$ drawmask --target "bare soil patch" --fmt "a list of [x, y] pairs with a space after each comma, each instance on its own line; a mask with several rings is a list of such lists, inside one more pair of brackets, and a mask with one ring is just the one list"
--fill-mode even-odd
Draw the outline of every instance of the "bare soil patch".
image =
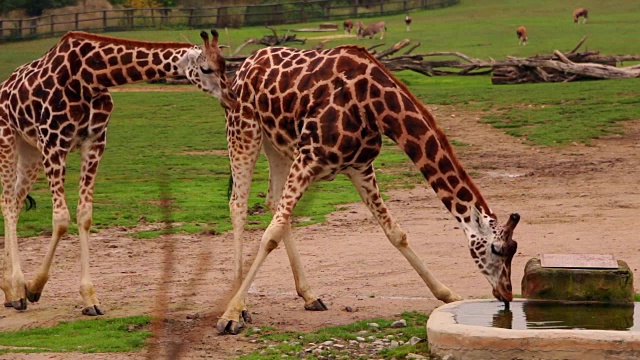
[[[574, 145], [562, 148], [531, 147], [487, 125], [478, 123], [478, 115], [458, 112], [453, 107], [431, 107], [450, 139], [469, 145], [456, 149], [462, 162], [470, 172], [502, 222], [512, 212], [519, 212], [522, 218], [514, 236], [520, 247], [513, 263], [514, 292], [519, 294], [525, 261], [542, 253], [610, 253], [627, 262], [634, 272], [640, 267], [640, 248], [637, 241], [638, 223], [637, 216], [640, 205], [640, 121], [624, 122], [625, 134], [593, 141], [592, 145]], [[296, 295], [286, 252], [281, 246], [269, 256], [250, 291], [247, 301], [253, 314], [254, 326], [271, 326], [284, 330], [310, 331], [324, 326], [350, 323], [356, 320], [377, 317], [391, 317], [403, 311], [415, 310], [428, 313], [440, 305], [408, 263], [390, 244], [362, 203], [348, 205], [330, 216], [326, 223], [295, 229], [295, 235], [311, 286], [329, 307], [327, 312], [311, 312], [303, 310], [303, 302]], [[92, 275], [99, 296], [110, 318], [152, 313], [159, 286], [168, 285], [171, 335], [160, 339], [162, 344], [192, 336], [186, 358], [228, 358], [251, 350], [253, 345], [243, 336], [218, 336], [214, 330], [215, 319], [208, 318], [206, 314], [219, 314], [225, 304], [232, 277], [232, 234], [215, 235], [208, 234], [178, 235], [150, 240], [137, 240], [130, 236], [131, 229], [113, 228], [94, 234], [92, 241]], [[491, 298], [490, 286], [469, 257], [465, 236], [426, 183], [413, 189], [391, 191], [387, 202], [393, 214], [408, 233], [410, 243], [439, 279], [466, 298]], [[0, 330], [14, 330], [52, 325], [58, 322], [82, 319], [78, 290], [80, 265], [77, 236], [71, 235], [60, 243], [51, 278], [39, 303], [30, 305], [26, 312], [19, 313], [11, 309], [0, 309]], [[46, 251], [48, 237], [20, 239], [24, 270], [29, 278], [34, 273]], [[9, 355], [13, 359], [53, 358], [60, 359], [145, 358], [147, 351], [115, 356], [107, 354], [51, 354]], [[174, 241], [176, 265], [170, 280], [162, 277], [163, 244], [168, 240]], [[247, 257], [255, 251], [262, 231], [248, 231], [245, 245]], [[635, 290], [640, 292], [640, 283], [635, 279]], [[346, 306], [352, 307], [356, 312], [344, 312]]]

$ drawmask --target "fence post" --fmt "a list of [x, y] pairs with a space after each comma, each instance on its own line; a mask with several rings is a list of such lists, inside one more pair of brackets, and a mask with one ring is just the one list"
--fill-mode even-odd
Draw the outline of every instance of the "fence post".
[[105, 10], [103, 10], [103, 30], [106, 30], [107, 26], [107, 11]]
[[194, 10], [196, 9], [191, 8], [189, 12], [189, 17], [188, 24], [191, 28], [193, 25], [193, 20]]
[[18, 38], [22, 38], [23, 36], [23, 21], [21, 18], [18, 23]]
[[4, 24], [2, 20], [0, 20], [0, 39], [4, 38]]
[[55, 32], [54, 21], [54, 14], [50, 15], [50, 36], [53, 36]]
[[303, 2], [302, 3], [298, 3], [300, 6], [300, 18], [304, 23], [305, 19], [306, 21], [304, 11], [306, 4], [307, 0], [303, 0]]
[[78, 30], [79, 28], [79, 13], [75, 13], [75, 30]]

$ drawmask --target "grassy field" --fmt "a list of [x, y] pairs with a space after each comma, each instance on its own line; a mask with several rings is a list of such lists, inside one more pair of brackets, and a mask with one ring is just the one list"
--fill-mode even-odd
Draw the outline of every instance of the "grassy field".
[[[226, 148], [223, 111], [217, 102], [201, 92], [113, 92], [115, 107], [109, 129], [108, 144], [99, 172], [95, 195], [94, 222], [96, 229], [114, 226], [134, 226], [140, 221], [157, 222], [163, 218], [159, 205], [160, 189], [167, 184], [173, 201], [173, 219], [180, 224], [175, 231], [225, 231], [230, 229], [227, 194], [229, 167], [227, 157], [215, 154]], [[388, 32], [384, 42], [389, 45], [407, 37], [423, 45], [414, 52], [458, 51], [473, 57], [501, 59], [510, 55], [522, 57], [572, 48], [584, 35], [588, 35], [587, 48], [606, 54], [629, 54], [638, 52], [636, 39], [640, 2], [633, 0], [618, 1], [615, 8], [601, 1], [585, 0], [578, 5], [591, 9], [588, 25], [575, 25], [570, 17], [574, 5], [550, 0], [467, 0], [451, 8], [413, 13], [412, 33], [404, 32], [403, 16], [384, 18], [388, 24]], [[488, 76], [427, 78], [413, 73], [403, 72], [397, 74], [424, 103], [456, 106], [456, 112], [472, 111], [482, 113], [481, 120], [535, 145], [559, 146], [576, 141], [588, 143], [593, 138], [620, 131], [619, 121], [640, 119], [639, 104], [640, 80], [596, 81], [576, 83], [493, 86]], [[359, 200], [357, 193], [343, 176], [334, 181], [317, 184], [303, 198], [296, 211], [304, 223], [317, 222], [341, 204]], [[383, 192], [388, 187], [409, 186], [423, 180], [418, 173], [409, 171], [408, 158], [393, 146], [386, 146], [376, 163]], [[0, 45], [0, 79], [7, 78], [15, 67], [41, 56], [59, 39], [42, 39], [33, 41]], [[51, 229], [51, 203], [46, 181], [41, 177], [31, 194], [38, 200], [37, 210], [22, 213], [19, 228], [21, 237], [45, 233]], [[143, 40], [200, 42], [197, 30], [152, 30], [108, 35]], [[269, 34], [268, 30], [258, 27], [222, 31], [221, 41], [235, 48], [249, 38]], [[79, 166], [77, 153], [68, 160], [67, 197], [74, 220]], [[258, 195], [267, 188], [267, 168], [265, 160], [261, 158], [255, 175], [250, 206], [258, 206], [265, 201]], [[529, 32], [529, 46], [518, 46], [514, 28], [525, 25]], [[330, 42], [329, 46], [349, 43], [370, 46], [381, 42], [377, 40], [341, 39]], [[269, 214], [250, 216], [252, 226], [263, 227], [269, 222]], [[317, 26], [312, 23], [276, 27], [279, 32]], [[308, 42], [300, 47], [309, 48], [318, 42], [314, 34], [300, 33]], [[157, 236], [157, 231], [137, 234], [142, 238]], [[65, 351], [66, 346], [36, 351]], [[13, 339], [4, 341], [0, 335], [0, 344], [16, 344]], [[243, 53], [257, 49], [248, 47]], [[73, 225], [69, 232], [77, 233]]]
[[[174, 204], [174, 220], [183, 224], [176, 229], [192, 232], [205, 230], [225, 231], [230, 228], [227, 205], [228, 161], [224, 156], [211, 155], [211, 150], [225, 150], [223, 113], [217, 101], [197, 92], [153, 93], [114, 93], [115, 107], [110, 125], [107, 150], [101, 165], [95, 196], [95, 227], [133, 226], [142, 218], [153, 223], [161, 217], [158, 201], [161, 181], [168, 181]], [[625, 1], [610, 9], [595, 1], [584, 1], [592, 14], [588, 25], [575, 25], [571, 19], [571, 8], [552, 1], [509, 1], [496, 2], [464, 1], [461, 5], [443, 9], [413, 13], [412, 33], [405, 32], [402, 15], [384, 19], [388, 22], [387, 45], [407, 37], [422, 43], [417, 52], [457, 50], [473, 57], [501, 59], [508, 55], [525, 56], [572, 48], [583, 35], [588, 35], [587, 46], [606, 54], [635, 53], [633, 16], [640, 10], [638, 2]], [[523, 137], [532, 144], [561, 145], [575, 141], [582, 142], [619, 130], [617, 121], [637, 118], [639, 80], [601, 81], [561, 84], [537, 84], [510, 86], [492, 86], [487, 76], [469, 77], [426, 77], [407, 72], [397, 74], [425, 103], [455, 105], [458, 111], [472, 110], [484, 113], [482, 120], [515, 136]], [[333, 182], [320, 184], [305, 196], [297, 211], [308, 222], [320, 221], [340, 203], [358, 201], [358, 197], [347, 180], [341, 178]], [[6, 78], [14, 68], [45, 53], [59, 39], [42, 39], [34, 41], [0, 45], [0, 78]], [[33, 194], [39, 202], [37, 211], [23, 213], [19, 230], [22, 235], [34, 235], [50, 230], [50, 196], [44, 180], [36, 184]], [[162, 30], [108, 34], [114, 36], [147, 40], [199, 42], [198, 30]], [[421, 179], [417, 173], [406, 179], [407, 158], [393, 147], [386, 147], [376, 167], [396, 168], [402, 176], [404, 186]], [[263, 27], [222, 30], [222, 42], [236, 47], [251, 37], [260, 37], [268, 33]], [[78, 159], [76, 154], [68, 161], [67, 192], [71, 207], [76, 203]], [[262, 160], [258, 166], [250, 206], [259, 206], [263, 201], [257, 194], [266, 191], [266, 164]], [[527, 25], [530, 35], [530, 45], [518, 47], [514, 29], [519, 24]], [[367, 47], [381, 42], [376, 39], [339, 38], [329, 44], [356, 43]], [[382, 188], [393, 182], [395, 170], [380, 173]], [[270, 218], [266, 213], [249, 219], [257, 226], [264, 226]], [[280, 31], [317, 26], [313, 23], [276, 27]], [[310, 33], [299, 33], [309, 41], [301, 47], [310, 47], [318, 43]], [[158, 232], [138, 234], [142, 237], [154, 237]]]
[[92, 353], [123, 352], [142, 347], [150, 334], [149, 330], [150, 318], [146, 316], [136, 316], [127, 318], [82, 320], [69, 323], [61, 323], [56, 326], [11, 332], [0, 332], [0, 355], [10, 352], [25, 352], [30, 353], [53, 352], [73, 352]]

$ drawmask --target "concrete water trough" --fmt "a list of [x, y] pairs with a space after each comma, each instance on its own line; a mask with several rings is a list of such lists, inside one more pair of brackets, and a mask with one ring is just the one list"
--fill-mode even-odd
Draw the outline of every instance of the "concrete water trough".
[[530, 301], [517, 299], [512, 302], [509, 310], [500, 302], [492, 300], [470, 300], [452, 303], [440, 307], [433, 311], [427, 323], [427, 336], [432, 357], [436, 359], [453, 360], [508, 360], [517, 359], [521, 360], [546, 359], [587, 360], [592, 359], [623, 360], [640, 359], [640, 303], [617, 305], [556, 302], [551, 306], [549, 301]]

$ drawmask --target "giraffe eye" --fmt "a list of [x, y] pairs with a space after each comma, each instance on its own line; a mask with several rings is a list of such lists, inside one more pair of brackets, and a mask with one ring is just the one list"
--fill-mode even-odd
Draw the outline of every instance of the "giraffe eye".
[[499, 247], [495, 247], [497, 246], [495, 244], [491, 244], [491, 252], [495, 255], [499, 256], [503, 256], [502, 251], [503, 250]]
[[209, 69], [202, 67], [200, 67], [201, 72], [204, 74], [210, 74], [214, 72], [214, 70], [213, 69]]

